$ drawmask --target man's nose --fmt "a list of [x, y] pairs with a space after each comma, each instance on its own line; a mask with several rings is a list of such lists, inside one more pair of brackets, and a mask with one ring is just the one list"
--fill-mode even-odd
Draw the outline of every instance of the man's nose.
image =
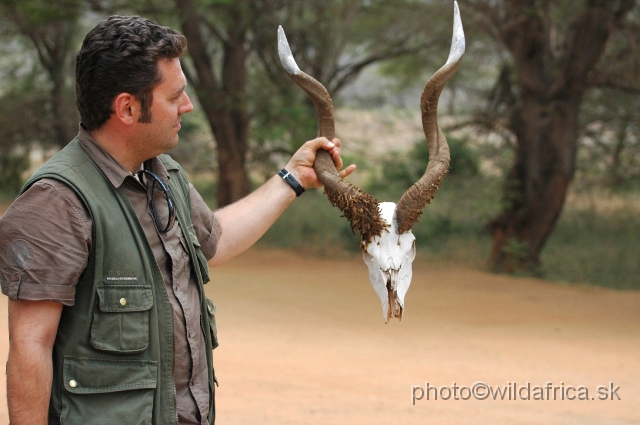
[[184, 104], [180, 109], [180, 113], [182, 114], [192, 112], [194, 108], [192, 103], [190, 100], [189, 96], [185, 93], [185, 98], [186, 100]]

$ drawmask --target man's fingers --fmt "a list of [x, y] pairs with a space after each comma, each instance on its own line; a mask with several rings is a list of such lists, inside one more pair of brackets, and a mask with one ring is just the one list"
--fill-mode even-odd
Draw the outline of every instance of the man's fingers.
[[342, 159], [340, 155], [340, 151], [338, 147], [337, 147], [333, 149], [332, 154], [333, 160], [337, 170], [339, 170], [343, 167], [343, 163]]
[[312, 140], [308, 142], [307, 143], [311, 149], [316, 149], [314, 150], [320, 149], [331, 150], [335, 148], [336, 144], [332, 141], [329, 140], [325, 137], [319, 137], [317, 138]]
[[341, 145], [341, 141], [336, 138], [330, 140], [325, 137], [319, 137], [309, 141], [304, 144], [304, 148], [311, 150], [315, 150], [322, 149], [326, 150], [333, 154], [334, 149]]
[[[323, 184], [317, 178], [313, 169], [313, 164], [318, 150], [326, 150], [331, 156], [337, 171], [343, 167], [343, 162], [340, 153], [341, 140], [335, 138], [331, 140], [324, 137], [318, 137], [305, 143], [293, 156], [285, 168], [294, 175], [299, 182], [306, 188], [319, 187]], [[355, 165], [351, 165], [343, 170], [338, 172], [341, 178], [349, 176], [355, 169]]]
[[340, 177], [344, 179], [346, 177], [353, 173], [354, 170], [355, 172], [356, 166], [354, 163], [343, 170], [339, 172]]

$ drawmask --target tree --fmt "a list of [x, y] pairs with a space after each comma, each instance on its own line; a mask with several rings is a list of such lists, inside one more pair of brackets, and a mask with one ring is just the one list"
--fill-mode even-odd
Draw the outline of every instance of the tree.
[[82, 2], [78, 0], [67, 0], [62, 4], [58, 4], [44, 0], [0, 0], [0, 8], [14, 25], [16, 32], [27, 38], [35, 50], [39, 63], [45, 71], [49, 81], [49, 96], [46, 100], [51, 116], [49, 123], [52, 129], [53, 143], [59, 147], [66, 145], [75, 135], [77, 131], [77, 116], [74, 99], [72, 81], [70, 69], [76, 48], [75, 44]]
[[640, 93], [622, 93], [609, 90], [597, 89], [588, 95], [588, 100], [595, 106], [583, 109], [581, 120], [583, 124], [579, 141], [579, 145], [582, 152], [578, 157], [577, 167], [579, 172], [584, 175], [589, 183], [602, 183], [612, 188], [623, 188], [635, 180], [636, 184], [640, 177]]
[[182, 30], [188, 40], [190, 56], [193, 67], [185, 67], [185, 73], [189, 81], [194, 87], [201, 105], [207, 117], [217, 143], [218, 153], [218, 184], [217, 199], [219, 207], [229, 204], [248, 194], [251, 188], [245, 164], [246, 160], [249, 116], [246, 107], [246, 96], [247, 56], [246, 41], [249, 21], [248, 8], [245, 2], [203, 2], [191, 0], [176, 0], [175, 5], [179, 14]]
[[51, 147], [60, 148], [70, 141], [77, 131], [77, 116], [70, 68], [75, 48], [75, 40], [80, 1], [70, 0], [61, 5], [39, 0], [0, 0], [0, 21], [1, 78], [4, 83], [0, 96], [0, 181], [6, 194], [18, 192], [23, 182], [23, 174], [29, 166], [29, 159], [34, 145], [44, 150]]
[[[629, 89], [637, 84], [629, 79], [627, 84], [615, 78], [616, 67], [604, 57], [610, 60], [611, 40], [624, 26], [631, 11], [636, 9], [634, 0], [590, 0], [580, 1], [540, 0], [508, 0], [500, 2], [479, 1], [471, 4], [489, 22], [492, 35], [509, 51], [510, 59], [504, 68], [495, 93], [499, 103], [503, 104], [508, 115], [507, 126], [515, 136], [516, 141], [514, 162], [506, 180], [503, 211], [489, 224], [492, 237], [491, 260], [496, 269], [511, 271], [518, 269], [535, 271], [540, 263], [540, 253], [562, 210], [568, 188], [574, 176], [575, 171], [580, 112], [585, 94], [594, 87], [614, 86], [619, 89]], [[620, 64], [625, 57], [618, 53], [613, 63]]]
[[[51, 128], [48, 120], [42, 120], [43, 116], [47, 115], [46, 107], [47, 93], [35, 90], [27, 90], [23, 87], [15, 87], [0, 98], [0, 184], [2, 195], [15, 195], [24, 183], [22, 175], [28, 168], [30, 164], [29, 157], [34, 140], [43, 140], [51, 135]], [[17, 111], [20, 115], [19, 119], [15, 118]]]

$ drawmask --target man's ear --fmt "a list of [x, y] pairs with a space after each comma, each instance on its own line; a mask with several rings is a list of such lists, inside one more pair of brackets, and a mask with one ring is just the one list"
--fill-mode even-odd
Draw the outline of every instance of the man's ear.
[[131, 125], [137, 122], [139, 118], [141, 107], [139, 100], [134, 96], [128, 93], [120, 93], [114, 100], [113, 105], [114, 117], [123, 124], [127, 125]]

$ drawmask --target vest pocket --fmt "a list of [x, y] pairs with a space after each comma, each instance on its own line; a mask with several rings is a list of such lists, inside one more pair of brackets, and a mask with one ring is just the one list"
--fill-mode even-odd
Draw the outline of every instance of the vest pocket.
[[152, 290], [149, 286], [118, 284], [104, 284], [97, 289], [98, 301], [94, 307], [93, 320], [91, 331], [91, 344], [96, 349], [109, 352], [124, 353], [133, 353], [142, 351], [147, 348], [149, 341], [149, 311], [153, 305], [153, 295]]
[[64, 387], [62, 398], [61, 423], [67, 425], [99, 423], [104, 424], [150, 425], [152, 420], [154, 391], [157, 385], [157, 362], [144, 360], [108, 360], [70, 356], [65, 356], [63, 371]]

